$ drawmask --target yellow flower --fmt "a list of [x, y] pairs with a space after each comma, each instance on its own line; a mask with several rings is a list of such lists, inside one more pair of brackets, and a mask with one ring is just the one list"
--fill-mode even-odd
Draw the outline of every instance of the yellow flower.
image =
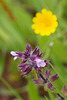
[[33, 30], [34, 28], [34, 32], [37, 34], [40, 34], [42, 36], [47, 36], [55, 32], [56, 30], [57, 25], [58, 26], [57, 18], [55, 14], [54, 16], [51, 11], [47, 11], [46, 9], [42, 9], [41, 12], [42, 13], [36, 13], [36, 17], [33, 18], [34, 25], [33, 23], [32, 28]]

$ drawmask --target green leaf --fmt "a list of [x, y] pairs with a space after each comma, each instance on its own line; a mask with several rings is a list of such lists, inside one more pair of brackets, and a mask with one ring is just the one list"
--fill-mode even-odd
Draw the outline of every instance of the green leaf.
[[61, 43], [61, 40], [60, 42], [57, 38], [55, 41], [54, 39], [54, 44], [52, 50], [51, 55], [56, 55], [56, 57], [57, 57], [59, 61], [63, 62], [67, 62], [67, 54], [66, 56], [67, 52], [65, 49], [63, 45], [63, 43]]
[[38, 94], [38, 90], [36, 86], [33, 82], [29, 81], [28, 86], [28, 88], [30, 100], [40, 100], [40, 98]]

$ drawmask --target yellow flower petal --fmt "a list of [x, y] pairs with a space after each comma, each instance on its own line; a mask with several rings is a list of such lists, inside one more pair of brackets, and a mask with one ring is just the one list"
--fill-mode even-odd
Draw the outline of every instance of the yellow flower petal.
[[38, 30], [33, 31], [37, 34], [39, 34], [41, 32]]
[[48, 13], [47, 12], [47, 10], [45, 9], [43, 9], [41, 10], [42, 14]]
[[56, 29], [54, 27], [51, 31], [51, 33], [54, 33]]
[[33, 19], [34, 24], [35, 23], [36, 23], [37, 20], [35, 16]]
[[33, 29], [35, 29], [36, 25], [34, 24], [30, 27]]
[[55, 15], [53, 15], [53, 19], [56, 20], [57, 20], [57, 16]]
[[40, 17], [41, 15], [41, 13], [36, 13], [36, 17]]
[[55, 27], [59, 26], [58, 25], [58, 22], [55, 22]]
[[48, 13], [51, 17], [52, 16], [52, 12], [50, 11], [48, 11]]

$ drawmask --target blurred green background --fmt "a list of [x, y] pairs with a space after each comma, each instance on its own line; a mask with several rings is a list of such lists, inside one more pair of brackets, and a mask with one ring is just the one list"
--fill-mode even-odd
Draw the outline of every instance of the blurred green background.
[[[61, 91], [62, 87], [64, 84], [67, 85], [67, 0], [0, 0], [0, 100], [55, 100], [56, 97], [55, 96], [52, 92], [48, 90], [49, 91], [44, 90], [43, 86], [36, 86], [32, 81], [32, 77], [30, 74], [27, 79], [20, 76], [20, 72], [18, 70], [17, 65], [20, 64], [20, 60], [18, 58], [15, 62], [10, 54], [10, 51], [18, 51], [23, 52], [25, 49], [27, 43], [31, 44], [31, 45], [33, 49], [38, 45], [46, 58], [50, 60], [50, 61], [54, 67], [52, 68], [50, 67], [52, 71], [52, 74], [58, 73], [60, 79], [58, 80], [54, 83], [57, 88]], [[58, 20], [58, 27], [55, 33], [47, 37], [48, 36], [44, 36], [36, 35], [32, 29], [31, 28], [32, 22], [32, 18], [35, 16], [36, 12], [41, 12], [41, 8], [42, 10], [44, 8], [50, 10], [57, 16]], [[45, 95], [46, 99], [44, 97]], [[52, 46], [50, 45], [53, 44]]]

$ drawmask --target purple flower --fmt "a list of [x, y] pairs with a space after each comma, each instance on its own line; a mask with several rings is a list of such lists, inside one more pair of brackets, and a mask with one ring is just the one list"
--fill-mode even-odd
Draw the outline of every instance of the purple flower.
[[26, 49], [23, 53], [19, 52], [17, 52], [11, 51], [11, 55], [15, 56], [14, 57], [14, 60], [18, 59], [16, 58], [21, 58], [22, 60], [21, 64], [17, 67], [21, 68], [18, 70], [21, 70], [21, 74], [25, 75], [24, 76], [29, 74], [30, 73], [32, 69], [36, 69], [35, 70], [37, 73], [38, 75], [38, 71], [41, 71], [41, 67], [45, 67], [46, 65], [46, 64], [45, 60], [41, 60], [40, 58], [42, 57], [42, 53], [40, 53], [40, 50], [37, 46], [34, 50], [34, 51], [31, 50], [31, 46], [27, 44]]
[[45, 70], [45, 75], [43, 77], [41, 73], [40, 75], [40, 79], [39, 77], [37, 81], [36, 79], [34, 80], [35, 84], [41, 84], [45, 83], [48, 89], [53, 90], [54, 89], [53, 85], [48, 81], [50, 80], [52, 82], [58, 79], [59, 78], [58, 74], [56, 74], [52, 76], [50, 76], [51, 72], [49, 69], [49, 71]]
[[[49, 80], [52, 82], [58, 79], [59, 78], [58, 74], [56, 74], [52, 76], [49, 76]], [[47, 82], [47, 88], [50, 88], [48, 89], [53, 90], [54, 89], [53, 85], [49, 82]], [[50, 75], [50, 70], [49, 73], [46, 75]]]
[[19, 52], [17, 52], [11, 51], [10, 53], [13, 57], [14, 55], [14, 60], [16, 60], [18, 58], [23, 58], [23, 53]]
[[[45, 73], [45, 77], [46, 77], [52, 82], [58, 79], [59, 78], [58, 74], [57, 74], [50, 76], [51, 70], [50, 72], [50, 69], [48, 73], [46, 69]], [[49, 88], [51, 90], [55, 89], [54, 88], [52, 84], [48, 81], [47, 84], [47, 88]]]
[[45, 70], [45, 78], [49, 78], [49, 77], [51, 73], [50, 69], [49, 71]]
[[51, 90], [53, 90], [53, 86], [49, 81], [47, 84], [47, 88]]
[[67, 89], [65, 85], [64, 85], [62, 90], [61, 91], [67, 98]]
[[58, 79], [59, 78], [58, 74], [56, 74], [54, 75], [49, 77], [50, 81], [54, 81]]
[[39, 80], [33, 79], [33, 80], [35, 84], [43, 84], [43, 80], [40, 78], [37, 79]]

